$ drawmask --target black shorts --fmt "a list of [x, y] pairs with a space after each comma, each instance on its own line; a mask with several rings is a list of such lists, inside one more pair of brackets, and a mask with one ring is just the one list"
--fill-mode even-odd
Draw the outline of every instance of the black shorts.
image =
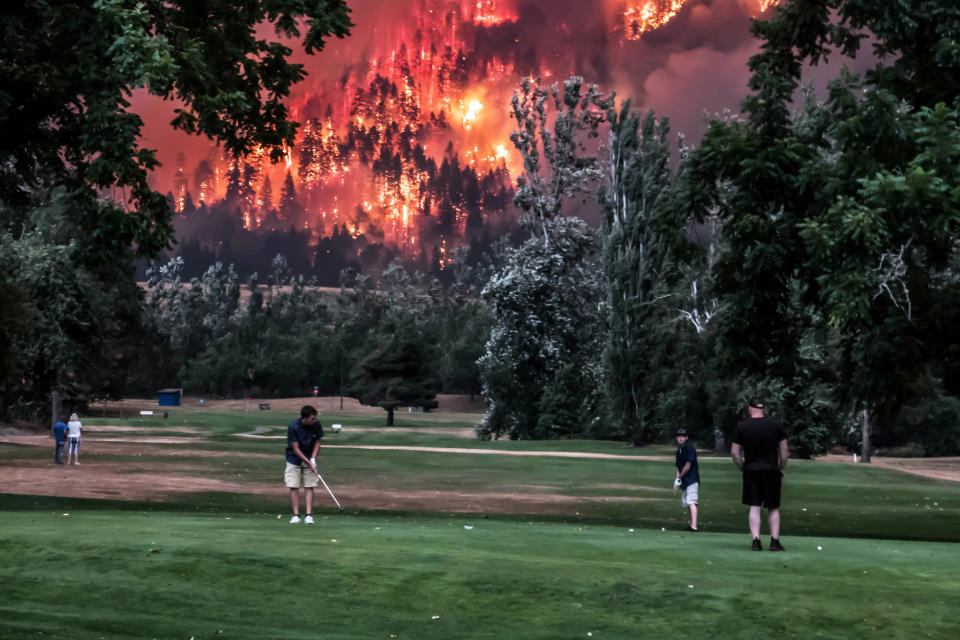
[[750, 506], [759, 506], [771, 509], [780, 508], [782, 477], [780, 470], [744, 470], [743, 477], [742, 504]]

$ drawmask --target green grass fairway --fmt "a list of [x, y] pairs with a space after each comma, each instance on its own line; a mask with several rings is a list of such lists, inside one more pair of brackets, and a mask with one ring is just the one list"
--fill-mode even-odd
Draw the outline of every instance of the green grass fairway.
[[957, 624], [952, 608], [960, 599], [960, 555], [953, 544], [793, 537], [787, 554], [749, 552], [746, 535], [679, 533], [541, 522], [507, 522], [476, 517], [326, 516], [314, 526], [292, 526], [270, 514], [196, 515], [171, 512], [81, 511], [2, 511], [0, 570], [4, 596], [0, 605], [0, 635], [4, 638], [373, 638], [656, 638], [679, 635], [694, 638], [956, 638]]
[[[472, 420], [463, 414], [398, 415], [399, 430], [383, 431], [381, 417], [367, 414], [320, 414], [324, 424], [343, 423], [344, 433], [326, 437], [319, 467], [348, 510], [337, 514], [325, 493], [317, 494], [317, 525], [288, 525], [290, 505], [281, 481], [286, 413], [237, 411], [173, 413], [170, 418], [90, 419], [80, 467], [54, 467], [49, 443], [43, 436], [0, 438], [0, 609], [0, 638], [138, 639], [293, 638], [379, 639], [734, 638], [937, 638], [957, 640], [960, 628], [953, 610], [960, 601], [960, 483], [931, 479], [875, 466], [792, 460], [784, 489], [783, 538], [787, 553], [751, 553], [737, 471], [727, 457], [701, 456], [701, 533], [681, 533], [687, 517], [672, 494], [673, 448], [667, 445], [636, 450], [611, 441], [482, 442], [462, 437]], [[457, 452], [357, 448], [366, 446], [457, 448]], [[205, 480], [191, 490], [176, 490], [193, 479]], [[562, 453], [607, 455], [601, 458], [556, 456]], [[137, 490], [119, 500], [121, 486]], [[76, 487], [96, 489], [91, 493], [69, 493]]]

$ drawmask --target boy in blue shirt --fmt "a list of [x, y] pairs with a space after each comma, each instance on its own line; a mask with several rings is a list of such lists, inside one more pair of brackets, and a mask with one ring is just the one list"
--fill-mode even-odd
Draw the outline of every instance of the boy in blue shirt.
[[699, 472], [695, 446], [689, 440], [686, 430], [682, 428], [677, 430], [676, 439], [679, 446], [676, 453], [676, 466], [677, 472], [674, 484], [674, 495], [681, 490], [681, 503], [683, 507], [688, 507], [690, 512], [690, 524], [687, 531], [698, 532], [697, 520], [698, 516]]
[[305, 493], [305, 524], [313, 524], [312, 510], [314, 489], [319, 483], [316, 464], [316, 456], [320, 447], [320, 440], [323, 436], [323, 431], [318, 419], [317, 412], [314, 407], [307, 405], [301, 409], [300, 418], [292, 422], [288, 427], [285, 457], [286, 463], [284, 476], [285, 484], [289, 488], [293, 511], [290, 524], [301, 523], [299, 512], [299, 489], [303, 486]]

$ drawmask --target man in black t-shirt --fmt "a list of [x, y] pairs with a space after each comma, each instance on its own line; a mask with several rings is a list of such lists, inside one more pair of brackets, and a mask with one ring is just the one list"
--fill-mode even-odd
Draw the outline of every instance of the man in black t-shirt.
[[749, 419], [739, 423], [732, 440], [731, 455], [735, 464], [743, 473], [742, 503], [749, 506], [749, 525], [752, 538], [752, 550], [757, 551], [763, 550], [760, 540], [761, 508], [767, 508], [771, 539], [769, 547], [771, 551], [784, 551], [779, 539], [780, 527], [780, 504], [782, 480], [788, 462], [788, 449], [785, 429], [776, 419], [765, 417], [763, 399], [755, 396], [749, 403]]

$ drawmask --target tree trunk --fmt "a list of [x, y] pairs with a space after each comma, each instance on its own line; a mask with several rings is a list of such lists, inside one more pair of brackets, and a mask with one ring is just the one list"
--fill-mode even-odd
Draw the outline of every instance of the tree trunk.
[[61, 411], [61, 399], [58, 391], [54, 390], [51, 393], [51, 430], [60, 417]]
[[393, 408], [389, 408], [388, 410], [387, 408], [387, 421], [386, 426], [394, 426], [394, 410]]
[[869, 411], [865, 409], [863, 412], [862, 433], [861, 463], [871, 463], [870, 444], [870, 435], [871, 427]]

